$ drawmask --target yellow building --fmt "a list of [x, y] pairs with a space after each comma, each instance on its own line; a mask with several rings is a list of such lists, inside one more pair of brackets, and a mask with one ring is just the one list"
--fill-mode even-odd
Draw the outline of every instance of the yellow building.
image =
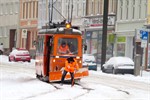
[[148, 0], [148, 24], [150, 24], [150, 0]]
[[[147, 51], [148, 55], [147, 60], [148, 58], [147, 63], [148, 61], [148, 67], [150, 70], [150, 33], [149, 31], [149, 35], [148, 46]], [[147, 12], [148, 10], [147, 14], [148, 12], [148, 20], [147, 24], [149, 25], [147, 25], [148, 27], [146, 28], [150, 29], [150, 0], [148, 0], [148, 7]]]

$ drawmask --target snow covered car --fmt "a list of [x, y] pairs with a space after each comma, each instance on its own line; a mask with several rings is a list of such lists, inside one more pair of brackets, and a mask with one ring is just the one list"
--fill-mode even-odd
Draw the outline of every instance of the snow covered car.
[[96, 72], [97, 68], [97, 65], [96, 60], [94, 56], [95, 55], [89, 54], [83, 54], [83, 60], [82, 58], [83, 62], [83, 64], [82, 62], [83, 67], [88, 67], [89, 70], [95, 70]]
[[16, 49], [12, 50], [12, 51], [9, 55], [9, 61], [26, 61], [30, 62], [31, 60], [31, 58], [28, 50], [24, 49]]
[[134, 72], [134, 64], [133, 60], [127, 57], [111, 57], [104, 65], [103, 63], [102, 71], [105, 72], [109, 70], [110, 71], [114, 74], [119, 73], [124, 73], [122, 74], [126, 73], [130, 73], [133, 74]]

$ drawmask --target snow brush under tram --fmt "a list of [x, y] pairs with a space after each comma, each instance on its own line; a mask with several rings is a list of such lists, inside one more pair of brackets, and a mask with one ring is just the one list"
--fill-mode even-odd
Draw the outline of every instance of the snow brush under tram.
[[[40, 80], [49, 82], [60, 81], [62, 76], [62, 72], [65, 65], [65, 60], [70, 57], [74, 57], [74, 59], [76, 59], [79, 66], [79, 70], [74, 74], [74, 79], [77, 80], [82, 78], [86, 76], [88, 76], [88, 68], [82, 68], [82, 35], [81, 31], [77, 29], [71, 28], [72, 27], [67, 24], [66, 23], [67, 27], [56, 27], [48, 29], [43, 29], [39, 30], [37, 39], [36, 44], [36, 64], [35, 62], [36, 70], [36, 75]], [[69, 49], [69, 52], [64, 53], [60, 53], [59, 50], [59, 46], [63, 43], [61, 42], [65, 42]], [[69, 72], [66, 76], [65, 80], [70, 80], [70, 75]]]

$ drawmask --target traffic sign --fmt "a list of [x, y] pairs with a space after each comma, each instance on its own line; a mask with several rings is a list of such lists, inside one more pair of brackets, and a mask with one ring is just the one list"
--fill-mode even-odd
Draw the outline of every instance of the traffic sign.
[[141, 40], [141, 47], [146, 48], [147, 46], [148, 36], [148, 32], [146, 31], [140, 30], [142, 42]]
[[148, 32], [146, 31], [140, 30], [141, 35], [141, 39], [144, 40], [148, 40]]
[[22, 38], [27, 38], [27, 29], [22, 29]]

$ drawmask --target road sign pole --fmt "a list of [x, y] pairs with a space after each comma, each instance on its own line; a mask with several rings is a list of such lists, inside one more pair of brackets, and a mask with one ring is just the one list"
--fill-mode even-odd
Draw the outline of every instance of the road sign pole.
[[143, 61], [142, 66], [144, 66], [145, 71], [147, 67], [147, 58], [148, 54], [147, 56], [148, 52], [147, 54], [148, 41], [148, 31], [146, 30], [140, 30], [141, 36], [141, 47], [142, 47], [144, 51], [143, 52], [143, 56], [142, 63]]

